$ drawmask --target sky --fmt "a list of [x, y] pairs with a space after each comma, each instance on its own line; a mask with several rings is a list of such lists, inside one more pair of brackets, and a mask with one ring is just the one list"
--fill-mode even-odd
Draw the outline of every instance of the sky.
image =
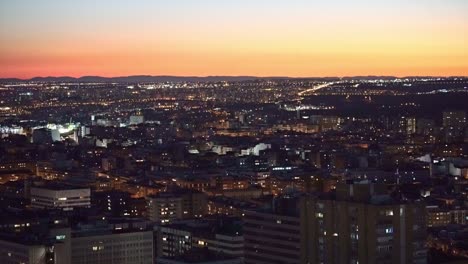
[[231, 0], [7, 0], [0, 0], [0, 77], [73, 76], [98, 75], [102, 76], [151, 75], [203, 76], [214, 75], [237, 75], [306, 77], [368, 75], [421, 76], [468, 76], [468, 1], [461, 0]]

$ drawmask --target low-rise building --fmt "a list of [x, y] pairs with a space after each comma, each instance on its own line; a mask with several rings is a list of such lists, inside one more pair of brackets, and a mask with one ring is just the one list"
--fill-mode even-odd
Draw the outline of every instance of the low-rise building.
[[35, 208], [48, 208], [53, 209], [72, 210], [77, 207], [90, 207], [91, 203], [90, 188], [80, 188], [74, 187], [58, 184], [49, 184], [39, 187], [31, 187], [31, 206]]

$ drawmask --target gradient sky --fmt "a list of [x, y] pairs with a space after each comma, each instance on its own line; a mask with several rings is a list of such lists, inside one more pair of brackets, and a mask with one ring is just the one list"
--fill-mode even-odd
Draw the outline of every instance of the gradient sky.
[[0, 77], [67, 76], [99, 75], [104, 76], [116, 76], [140, 74], [163, 75], [199, 75], [314, 76], [384, 75], [406, 76], [411, 75], [468, 75], [468, 1], [460, 0], [231, 0], [0, 0]]

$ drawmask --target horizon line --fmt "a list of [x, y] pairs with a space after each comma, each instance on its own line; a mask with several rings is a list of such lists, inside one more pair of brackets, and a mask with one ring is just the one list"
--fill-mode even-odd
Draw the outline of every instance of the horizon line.
[[274, 78], [297, 79], [303, 79], [326, 78], [347, 78], [370, 77], [389, 77], [401, 79], [408, 78], [421, 78], [425, 77], [438, 78], [468, 78], [468, 75], [399, 75], [382, 75], [376, 74], [364, 75], [366, 74], [358, 75], [353, 75], [331, 76], [332, 75], [324, 76], [295, 76], [275, 75], [267, 76], [245, 75], [180, 75], [160, 74], [156, 75], [146, 74], [134, 74], [130, 75], [119, 75], [115, 76], [97, 75], [85, 75], [77, 76], [63, 75], [47, 76], [19, 77], [0, 77], [0, 79], [16, 79], [25, 81], [37, 78], [70, 78], [77, 79], [89, 77], [104, 78], [109, 78], [107, 79], [115, 78], [138, 77], [163, 77], [186, 78], [217, 78], [221, 77], [232, 78], [238, 78], [245, 77], [263, 79]]

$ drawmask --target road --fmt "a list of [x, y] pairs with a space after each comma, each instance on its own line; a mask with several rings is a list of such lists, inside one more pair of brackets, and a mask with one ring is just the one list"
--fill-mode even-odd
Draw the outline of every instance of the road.
[[336, 83], [334, 82], [329, 82], [327, 83], [321, 84], [300, 92], [298, 94], [299, 96], [303, 96], [304, 94], [311, 93], [315, 92], [321, 89], [326, 88]]

